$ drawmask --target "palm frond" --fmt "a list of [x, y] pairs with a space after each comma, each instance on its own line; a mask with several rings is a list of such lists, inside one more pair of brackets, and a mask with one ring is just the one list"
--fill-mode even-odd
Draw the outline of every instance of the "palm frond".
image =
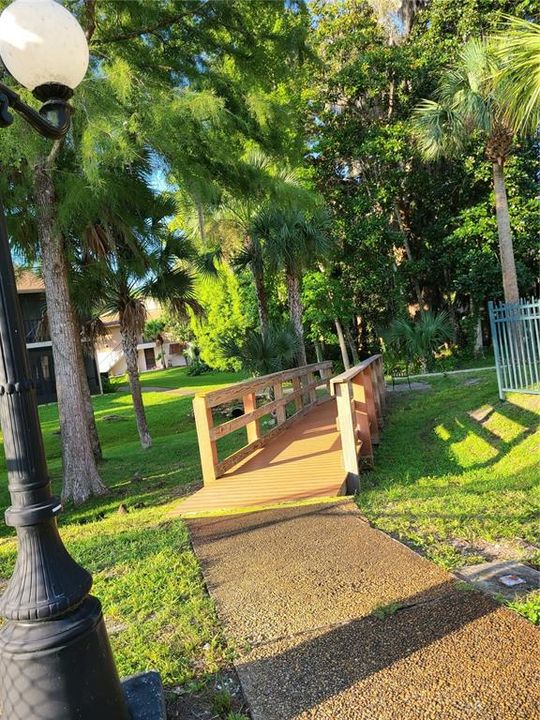
[[300, 208], [269, 205], [262, 209], [254, 218], [251, 229], [251, 235], [261, 248], [261, 257], [267, 262], [271, 273], [286, 269], [299, 273], [325, 257], [332, 251], [333, 243], [329, 230], [329, 216], [323, 208], [310, 213]]
[[493, 78], [498, 62], [491, 43], [482, 39], [473, 39], [464, 46], [456, 64], [444, 72], [436, 92], [435, 100], [423, 100], [413, 113], [413, 134], [422, 153], [426, 159], [431, 160], [460, 151], [467, 137], [476, 132], [480, 132], [489, 137], [501, 120], [501, 109]]
[[540, 125], [540, 26], [527, 20], [507, 17], [507, 27], [496, 39], [495, 52], [499, 59], [501, 66], [495, 77], [498, 94], [504, 107], [504, 117], [507, 123], [521, 134], [535, 133]]
[[413, 112], [412, 121], [412, 131], [422, 155], [429, 160], [437, 159], [454, 153], [462, 146], [464, 131], [463, 123], [459, 115], [451, 109], [433, 100], [423, 100]]
[[241, 338], [224, 338], [221, 343], [221, 350], [225, 358], [240, 360], [243, 368], [254, 375], [264, 375], [290, 368], [294, 365], [299, 343], [298, 338], [292, 326], [286, 325], [282, 327], [271, 327], [265, 332], [250, 330]]

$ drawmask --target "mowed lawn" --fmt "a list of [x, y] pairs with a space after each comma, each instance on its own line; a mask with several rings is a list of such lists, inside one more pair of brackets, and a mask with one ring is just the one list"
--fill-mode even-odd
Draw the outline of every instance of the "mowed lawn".
[[[191, 398], [164, 392], [149, 392], [144, 395], [154, 446], [147, 451], [140, 449], [129, 393], [119, 392], [93, 399], [105, 456], [101, 472], [111, 494], [77, 509], [67, 508], [60, 520], [62, 535], [71, 553], [94, 574], [96, 595], [102, 600], [120, 674], [124, 675], [156, 667], [168, 686], [202, 687], [209, 676], [228, 666], [234, 650], [223, 635], [213, 605], [207, 595], [184, 523], [168, 515], [175, 502], [196, 488], [201, 475]], [[390, 413], [376, 458], [376, 470], [362, 476], [362, 491], [358, 500], [362, 509], [378, 527], [417, 545], [435, 561], [449, 567], [478, 558], [477, 543], [504, 540], [530, 553], [530, 545], [538, 542], [539, 398], [516, 396], [500, 405], [493, 373], [430, 380], [432, 391], [401, 394], [392, 399]], [[241, 375], [214, 373], [191, 378], [181, 369], [144, 374], [143, 383], [148, 387], [213, 388], [243, 379]], [[39, 408], [55, 492], [60, 490], [60, 448], [56, 405]], [[0, 523], [0, 578], [6, 579], [12, 571], [16, 552], [12, 531]], [[2, 510], [8, 503], [5, 467], [1, 462], [0, 495]], [[533, 598], [518, 608], [533, 620], [540, 602]], [[467, 378], [476, 377], [477, 384], [465, 385]]]
[[[192, 551], [186, 527], [182, 521], [169, 519], [168, 514], [173, 503], [196, 487], [201, 475], [196, 433], [192, 413], [192, 399], [161, 392], [144, 393], [144, 399], [154, 447], [145, 451], [139, 445], [130, 396], [125, 391], [94, 398], [94, 406], [105, 459], [100, 468], [102, 477], [110, 489], [110, 494], [76, 509], [67, 507], [60, 520], [62, 537], [73, 556], [94, 574], [94, 593], [103, 601], [106, 619], [120, 674], [124, 676], [150, 668], [158, 668], [166, 685], [186, 685], [197, 688], [205, 678], [229, 664], [232, 652], [223, 636], [211, 601], [206, 593], [197, 561]], [[60, 493], [61, 457], [57, 406], [40, 406], [40, 415], [54, 491]], [[16, 556], [12, 530], [0, 523], [0, 584], [11, 574]], [[232, 373], [213, 373], [194, 378], [194, 391], [218, 387], [243, 378]], [[2, 455], [0, 467], [0, 503], [3, 511], [9, 502], [4, 459]], [[183, 369], [167, 373], [166, 380], [174, 386], [174, 372], [180, 387], [191, 381]], [[151, 385], [161, 385], [153, 377]]]
[[[495, 372], [480, 372], [429, 379], [432, 390], [397, 393], [391, 397], [389, 415], [375, 459], [375, 470], [362, 475], [362, 490], [358, 499], [359, 507], [377, 527], [415, 546], [440, 565], [450, 569], [487, 560], [515, 556], [537, 567], [540, 563], [540, 396], [511, 394], [504, 403], [498, 399]], [[534, 594], [519, 604], [519, 610], [535, 621], [540, 620], [540, 594]]]
[[[184, 367], [172, 368], [164, 370], [154, 370], [145, 372], [140, 375], [141, 385], [145, 388], [159, 387], [161, 388], [176, 389], [183, 388], [197, 392], [200, 390], [208, 390], [220, 385], [238, 382], [246, 377], [245, 373], [237, 372], [202, 373], [202, 375], [194, 376], [188, 375], [188, 368]], [[128, 383], [127, 375], [118, 376], [111, 379], [111, 384], [116, 387], [126, 387]]]

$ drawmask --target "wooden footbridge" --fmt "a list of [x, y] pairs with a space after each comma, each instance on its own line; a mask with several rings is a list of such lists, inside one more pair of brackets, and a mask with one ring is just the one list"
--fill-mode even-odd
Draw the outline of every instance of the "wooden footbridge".
[[196, 396], [193, 402], [204, 483], [204, 487], [179, 505], [178, 512], [185, 516], [276, 505], [313, 498], [334, 497], [358, 489], [361, 468], [373, 466], [373, 445], [378, 444], [386, 396], [382, 356], [375, 355], [337, 377], [331, 377], [332, 362], [318, 363], [260, 377]]

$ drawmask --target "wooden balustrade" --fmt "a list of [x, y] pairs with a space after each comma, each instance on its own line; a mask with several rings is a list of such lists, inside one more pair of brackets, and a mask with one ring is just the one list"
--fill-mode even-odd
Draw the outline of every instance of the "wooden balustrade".
[[379, 443], [386, 398], [386, 389], [382, 354], [378, 354], [370, 357], [358, 365], [330, 380], [331, 394], [336, 397], [338, 415], [337, 420], [341, 438], [344, 467], [347, 472], [349, 491], [359, 490], [359, 475], [361, 467], [373, 467], [373, 446]]
[[[222, 476], [232, 467], [282, 432], [312, 408], [329, 397], [332, 362], [328, 361], [309, 365], [255, 378], [213, 391], [199, 394], [193, 399], [193, 404], [204, 482], [209, 483]], [[247, 444], [221, 461], [218, 455], [217, 441], [235, 431], [245, 427], [247, 432]], [[218, 406], [236, 402], [243, 404], [243, 414], [215, 426], [213, 410]], [[263, 435], [261, 429], [261, 418], [271, 413], [275, 416], [275, 426]], [[318, 398], [317, 389], [322, 383], [328, 387], [328, 397]], [[271, 400], [261, 403], [261, 396], [271, 388]], [[294, 412], [287, 417], [287, 406], [294, 401]], [[293, 387], [283, 387], [289, 383]]]

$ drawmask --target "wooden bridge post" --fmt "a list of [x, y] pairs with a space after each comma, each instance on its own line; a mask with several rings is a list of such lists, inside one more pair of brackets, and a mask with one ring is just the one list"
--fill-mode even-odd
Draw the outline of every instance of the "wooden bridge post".
[[[278, 426], [279, 425], [286, 421], [286, 405], [281, 405], [276, 408], [276, 418]], [[274, 390], [274, 397], [275, 401], [283, 399], [283, 387], [280, 381], [273, 386]]]
[[352, 381], [352, 388], [355, 414], [358, 436], [361, 442], [361, 446], [360, 453], [362, 457], [368, 460], [370, 465], [373, 466], [373, 449], [371, 436], [370, 423], [365, 389], [362, 383], [362, 375], [357, 375]]
[[376, 393], [372, 380], [372, 376], [369, 366], [361, 375], [362, 381], [365, 391], [367, 411], [370, 422], [370, 429], [372, 441], [373, 444], [379, 444], [380, 439], [379, 426], [379, 413], [377, 407], [377, 402], [375, 397]]
[[302, 390], [302, 385], [300, 377], [297, 376], [292, 379], [293, 390], [295, 393], [299, 393], [295, 399], [296, 412], [300, 412], [303, 408], [303, 397], [300, 391]]
[[327, 391], [330, 396], [331, 394], [331, 389], [332, 369], [331, 365], [327, 367], [320, 370], [321, 381], [326, 384]]
[[212, 408], [207, 406], [205, 397], [199, 397], [195, 396], [193, 400], [193, 406], [199, 446], [200, 457], [204, 484], [217, 480], [216, 468], [218, 461], [218, 455], [216, 441], [212, 439], [211, 434], [213, 427], [213, 417]]
[[311, 372], [307, 374], [307, 380], [309, 387], [309, 401], [311, 405], [317, 402], [317, 396], [315, 384], [315, 373]]
[[378, 428], [382, 428], [383, 423], [382, 404], [379, 377], [374, 362], [368, 369], [368, 373], [372, 384], [373, 392], [373, 398], [376, 411]]
[[[246, 425], [247, 437], [248, 444], [261, 438], [260, 424], [260, 420], [256, 419]], [[257, 407], [256, 398], [256, 393], [253, 392], [243, 396], [243, 401], [244, 413], [247, 415], [255, 411]]]
[[335, 389], [342, 448], [344, 466], [347, 473], [347, 491], [352, 492], [359, 490], [359, 469], [356, 445], [357, 440], [356, 433], [356, 424], [353, 415], [351, 389], [350, 383], [347, 382], [336, 385]]
[[380, 392], [381, 404], [383, 412], [386, 406], [386, 399], [387, 395], [385, 378], [384, 373], [384, 362], [382, 354], [376, 364], [378, 380], [378, 384]]

